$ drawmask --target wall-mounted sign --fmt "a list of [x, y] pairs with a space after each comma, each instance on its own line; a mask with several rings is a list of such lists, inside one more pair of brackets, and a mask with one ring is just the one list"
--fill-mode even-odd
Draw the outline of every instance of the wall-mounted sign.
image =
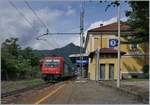
[[118, 46], [118, 40], [116, 39], [109, 39], [109, 48], [112, 48]]
[[88, 64], [88, 61], [86, 60], [76, 60], [76, 63], [79, 64]]

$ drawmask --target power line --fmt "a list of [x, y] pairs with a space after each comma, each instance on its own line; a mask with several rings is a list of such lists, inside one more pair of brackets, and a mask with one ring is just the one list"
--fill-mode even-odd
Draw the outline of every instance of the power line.
[[[37, 37], [36, 39], [40, 39], [38, 38], [49, 35], [61, 35], [64, 36], [62, 35], [71, 36], [71, 34], [75, 36], [75, 35], [78, 36], [81, 35], [80, 34], [81, 33], [48, 33], [48, 32], [45, 34], [43, 34]], [[78, 35], [76, 34], [79, 34], [79, 35]]]
[[70, 35], [73, 34], [71, 35], [76, 34], [81, 34], [79, 33], [49, 33], [47, 34], [54, 35]]
[[25, 3], [28, 7], [38, 19], [43, 26], [48, 29], [47, 25], [46, 25], [38, 15], [33, 9], [27, 1], [24, 1]]
[[9, 4], [16, 9], [16, 10], [25, 20], [33, 29], [34, 30], [36, 30], [29, 20], [26, 18], [24, 14], [20, 11], [19, 10], [16, 6], [12, 1], [8, 0]]
[[[44, 34], [39, 36], [40, 37], [35, 38], [38, 40], [43, 40], [41, 39], [40, 38], [47, 35], [68, 35], [69, 36], [71, 34], [77, 35], [78, 34], [80, 35], [79, 31], [78, 33], [51, 33], [48, 32], [48, 28], [47, 27], [37, 14], [32, 8], [26, 0], [25, 2], [28, 7], [33, 13], [40, 21], [43, 25], [43, 26], [47, 28], [47, 33]], [[56, 46], [61, 46], [56, 42], [58, 41], [52, 40], [55, 42]], [[67, 62], [71, 62], [70, 61], [67, 57], [67, 60], [64, 56], [64, 58]], [[59, 52], [63, 55], [65, 55], [64, 52], [64, 51]], [[45, 40], [45, 39], [44, 38], [44, 40]]]
[[[26, 21], [27, 22], [28, 22], [30, 26], [31, 24], [31, 26], [34, 30], [33, 26], [30, 21], [26, 18], [24, 14], [20, 11], [19, 10], [16, 6], [12, 1], [8, 0], [9, 4], [16, 9], [16, 10]], [[40, 21], [43, 25], [45, 27], [48, 29], [46, 25], [44, 23], [39, 17], [36, 13], [35, 11], [34, 13], [34, 11], [28, 3], [28, 2], [25, 1], [25, 2], [30, 9], [31, 9], [34, 14]], [[48, 30], [47, 33], [42, 35], [42, 36], [50, 34], [60, 34], [60, 33], [48, 33]], [[62, 55], [66, 55], [64, 53], [64, 51], [60, 52]], [[70, 63], [70, 61], [67, 57], [67, 60], [64, 56], [64, 60], [65, 58], [67, 62], [69, 61]], [[58, 46], [61, 46], [56, 42], [55, 40], [55, 44]], [[65, 34], [72, 34], [70, 33], [64, 33]], [[73, 34], [80, 34], [78, 33], [72, 33]], [[62, 32], [61, 35], [62, 34], [63, 34]], [[40, 40], [39, 38], [38, 40]]]
[[[69, 58], [65, 56], [66, 53], [62, 50], [58, 52], [60, 55], [63, 55], [66, 62], [67, 63], [71, 64], [71, 67], [73, 65]], [[54, 40], [53, 40], [56, 46], [60, 48], [60, 46], [55, 39], [54, 37]], [[51, 42], [47, 41], [47, 39], [44, 39], [46, 41], [49, 43]], [[42, 40], [43, 39], [38, 39], [38, 40]], [[51, 44], [50, 44], [50, 45], [54, 46]]]
[[[66, 63], [71, 64], [71, 67], [73, 65], [69, 58], [65, 56], [66, 53], [62, 50], [56, 53], [59, 53], [57, 54], [63, 55], [66, 62]], [[53, 40], [56, 46], [59, 47], [60, 47], [60, 46], [55, 39], [54, 37], [54, 40]], [[53, 46], [53, 48], [55, 47], [51, 44], [50, 43], [51, 42], [47, 41], [47, 39], [44, 39], [45, 42], [47, 42], [51, 45]], [[43, 40], [43, 39], [37, 38], [37, 40]]]

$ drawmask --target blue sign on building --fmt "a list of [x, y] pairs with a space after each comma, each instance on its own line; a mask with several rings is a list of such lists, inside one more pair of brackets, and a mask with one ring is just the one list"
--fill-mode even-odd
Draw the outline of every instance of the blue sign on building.
[[118, 40], [116, 39], [109, 39], [109, 48], [112, 48], [118, 46]]
[[88, 61], [86, 60], [76, 60], [76, 63], [79, 64], [88, 64]]

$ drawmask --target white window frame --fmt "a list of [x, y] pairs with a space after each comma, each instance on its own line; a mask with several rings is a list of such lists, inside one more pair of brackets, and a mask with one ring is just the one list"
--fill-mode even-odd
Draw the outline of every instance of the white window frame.
[[[130, 46], [130, 49], [132, 49], [132, 44], [128, 45]], [[139, 44], [137, 44], [137, 48], [134, 49], [137, 49], [139, 48]]]

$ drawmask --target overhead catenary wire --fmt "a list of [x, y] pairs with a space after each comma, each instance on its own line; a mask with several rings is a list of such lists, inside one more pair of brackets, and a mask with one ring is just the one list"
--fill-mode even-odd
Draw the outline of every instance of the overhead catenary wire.
[[[64, 32], [58, 33], [49, 33], [47, 30], [47, 33], [41, 35], [36, 38], [38, 40], [45, 40], [46, 42], [46, 39], [41, 39], [41, 37], [49, 35], [65, 35], [69, 36], [70, 34], [77, 35], [77, 34], [80, 35], [81, 33], [80, 32], [76, 32], [72, 33], [73, 32], [65, 33]], [[47, 28], [48, 31], [48, 27], [47, 26], [41, 19], [33, 9], [27, 1], [24, 1], [25, 3], [28, 7], [39, 20], [42, 25], [46, 28]], [[58, 41], [53, 40], [57, 46], [61, 46], [56, 42]], [[63, 50], [61, 53], [63, 55], [65, 55]], [[67, 57], [67, 62], [69, 60], [70, 61]]]
[[25, 16], [16, 6], [11, 0], [8, 0], [9, 4], [14, 8], [16, 9], [16, 10], [25, 20], [32, 28], [32, 29], [37, 31], [29, 20], [29, 19], [25, 17]]
[[[46, 34], [41, 35], [41, 36], [37, 37], [37, 40], [41, 40], [38, 38], [49, 35], [49, 34], [54, 34], [55, 35], [55, 34], [59, 34], [59, 33], [48, 33], [48, 32]], [[55, 44], [56, 44], [56, 46], [60, 47], [60, 45], [57, 43], [57, 41], [54, 39], [53, 41], [54, 41]], [[63, 50], [59, 52], [63, 55], [65, 55], [65, 52]], [[66, 59], [66, 58], [64, 57], [65, 60], [66, 60], [66, 62], [70, 62], [71, 63], [69, 58]], [[62, 33], [62, 34], [68, 34], [68, 33]], [[75, 33], [75, 34], [79, 34], [79, 33]], [[74, 34], [74, 33], [71, 33]], [[69, 33], [70, 34], [70, 33]]]
[[[11, 0], [8, 0], [9, 4], [16, 9], [16, 10], [25, 20], [29, 25], [31, 25], [32, 28], [37, 31], [29, 20], [27, 17], [26, 19], [26, 17], [16, 6]], [[47, 31], [48, 30], [47, 26], [43, 23], [36, 13], [35, 11], [34, 14], [36, 14], [36, 15], [40, 20], [43, 24], [46, 29], [47, 27]], [[65, 57], [66, 62], [70, 62], [70, 61], [67, 57], [67, 60]], [[65, 55], [64, 52], [59, 52], [63, 55]], [[60, 45], [56, 42], [54, 43], [58, 46]], [[47, 33], [49, 34], [51, 33], [49, 33], [48, 32], [44, 35], [47, 35]], [[78, 33], [73, 33], [76, 34]], [[39, 38], [38, 40], [40, 40]], [[27, 3], [27, 2], [26, 1], [26, 3]], [[29, 4], [28, 5], [29, 7]], [[30, 5], [30, 7], [31, 7], [31, 6]], [[32, 10], [33, 12], [33, 9]], [[55, 32], [55, 34], [56, 34], [56, 33]], [[58, 33], [57, 32], [57, 34], [58, 34]]]
[[[63, 56], [64, 56], [65, 61], [70, 64], [71, 63], [72, 64], [70, 60], [68, 59], [70, 58], [66, 58], [65, 55], [64, 51], [63, 50], [58, 52], [56, 49], [56, 51], [57, 53]], [[46, 39], [44, 39], [44, 42], [46, 42], [52, 46], [54, 48], [56, 47], [51, 43], [49, 43], [51, 42]], [[59, 47], [60, 45], [57, 43], [54, 44]], [[41, 38], [41, 40], [42, 40], [42, 39]]]
[[[34, 29], [30, 21], [26, 18], [24, 14], [20, 11], [19, 10], [16, 6], [12, 1], [8, 0], [9, 4], [16, 9], [21, 16], [30, 24], [33, 29]], [[58, 45], [57, 42], [56, 44]], [[64, 54], [63, 53], [63, 55], [64, 55]]]
[[[68, 58], [64, 55], [66, 54], [63, 50], [56, 53], [58, 53], [59, 54], [63, 56], [64, 56], [64, 58], [66, 62], [67, 63], [73, 65], [69, 58]], [[44, 41], [49, 43], [51, 45], [52, 45], [53, 48], [55, 48], [57, 46], [59, 49], [60, 47], [60, 46], [55, 39], [55, 37], [53, 40], [56, 46], [54, 47], [54, 44], [53, 46], [49, 41], [46, 40], [48, 39], [44, 39], [44, 40]], [[43, 40], [43, 39], [37, 39], [38, 40]]]
[[[65, 36], [70, 37], [74, 37], [79, 36], [80, 33], [45, 33], [47, 34], [43, 34], [37, 37], [36, 39], [40, 39], [38, 38], [49, 35], [54, 36], [63, 36], [64, 37]], [[70, 35], [73, 34], [75, 35]]]
[[[44, 34], [37, 37], [38, 40], [40, 38], [47, 35], [70, 35], [70, 34], [79, 34], [80, 35], [80, 60], [83, 60], [83, 58], [82, 56], [81, 53], [84, 53], [82, 52], [82, 48], [81, 48], [83, 45], [81, 40], [82, 40], [83, 34], [85, 33], [83, 31], [84, 31], [84, 21], [83, 21], [83, 17], [84, 17], [84, 8], [82, 3], [82, 10], [80, 14], [81, 17], [80, 17], [80, 32], [79, 33], [49, 33], [47, 32], [46, 34]], [[53, 40], [56, 43], [57, 46], [59, 46], [59, 44], [55, 40]], [[81, 67], [81, 69], [83, 69], [83, 65], [81, 64], [80, 68]], [[64, 55], [64, 51], [62, 51], [62, 53]], [[68, 58], [67, 58], [67, 61], [68, 61]], [[69, 61], [71, 61], [69, 60]], [[82, 70], [81, 71], [82, 71]]]
[[44, 22], [39, 16], [33, 9], [28, 2], [29, 1], [24, 0], [24, 1], [27, 6], [37, 18], [43, 26], [47, 29], [49, 28], [47, 26]]

